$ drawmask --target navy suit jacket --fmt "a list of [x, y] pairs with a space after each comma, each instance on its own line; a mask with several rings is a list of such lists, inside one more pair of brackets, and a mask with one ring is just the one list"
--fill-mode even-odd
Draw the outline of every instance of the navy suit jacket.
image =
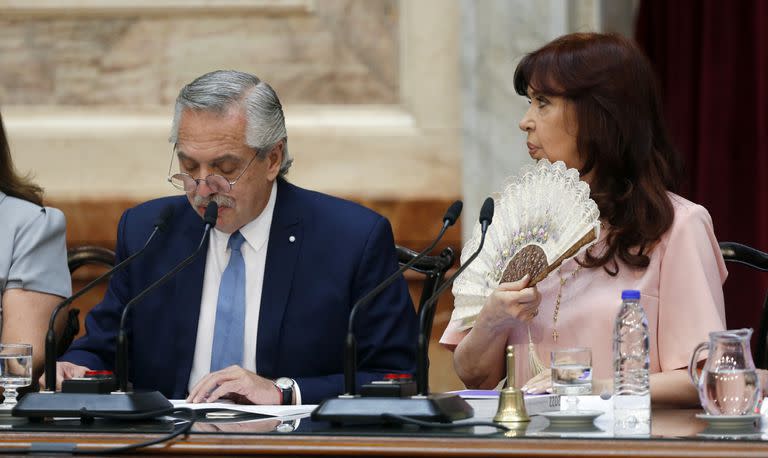
[[[315, 403], [343, 392], [343, 350], [351, 305], [398, 268], [391, 227], [385, 218], [359, 205], [323, 194], [302, 189], [280, 179], [269, 237], [257, 336], [256, 371], [266, 378], [292, 377], [299, 385], [304, 403]], [[145, 253], [111, 279], [105, 297], [86, 317], [86, 335], [76, 341], [60, 359], [95, 369], [114, 369], [116, 336], [123, 307], [127, 302], [193, 252], [200, 242], [203, 232], [203, 222], [184, 196], [176, 196], [149, 201], [125, 212], [119, 224], [116, 251], [118, 262], [140, 249], [152, 232], [154, 221], [165, 206], [172, 205], [176, 209], [168, 230], [157, 235]], [[130, 379], [136, 389], [158, 390], [168, 397], [178, 399], [186, 396], [195, 347], [207, 245], [191, 265], [131, 308], [128, 321]], [[417, 329], [416, 316], [405, 281], [400, 278], [356, 314], [355, 333], [358, 344], [358, 384], [369, 382], [388, 372], [414, 372]]]

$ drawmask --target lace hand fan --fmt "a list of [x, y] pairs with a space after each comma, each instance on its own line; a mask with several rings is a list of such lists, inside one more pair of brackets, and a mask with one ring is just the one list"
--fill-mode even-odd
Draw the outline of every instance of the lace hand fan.
[[[519, 175], [512, 179], [496, 199], [493, 223], [488, 230], [485, 245], [477, 258], [454, 283], [455, 309], [451, 320], [461, 319], [463, 330], [472, 327], [479, 312], [488, 297], [500, 283], [519, 280], [526, 274], [530, 274], [529, 286], [533, 286], [544, 278], [565, 260], [573, 256], [583, 247], [597, 240], [600, 228], [598, 207], [589, 197], [590, 187], [580, 179], [577, 169], [566, 169], [565, 164], [559, 160], [553, 164], [543, 158], [535, 164], [524, 167]], [[461, 258], [462, 265], [480, 244], [479, 224], [474, 227], [472, 238], [465, 244]], [[537, 373], [542, 368], [535, 355], [529, 329], [529, 340], [533, 373]]]

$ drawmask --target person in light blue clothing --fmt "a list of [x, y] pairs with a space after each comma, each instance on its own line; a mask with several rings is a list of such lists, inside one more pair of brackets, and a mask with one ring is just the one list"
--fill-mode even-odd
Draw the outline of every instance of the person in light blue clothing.
[[27, 178], [19, 176], [14, 169], [2, 120], [0, 115], [0, 324], [0, 343], [29, 343], [33, 345], [33, 381], [42, 371], [44, 356], [44, 341], [51, 312], [62, 299], [71, 294], [71, 281], [66, 258], [65, 217], [60, 210], [42, 206], [42, 189]]

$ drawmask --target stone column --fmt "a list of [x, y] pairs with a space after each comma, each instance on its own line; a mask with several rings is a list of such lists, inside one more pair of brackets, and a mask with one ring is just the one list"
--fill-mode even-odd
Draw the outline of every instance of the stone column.
[[477, 221], [478, 213], [484, 199], [493, 192], [498, 192], [507, 178], [515, 174], [523, 164], [531, 161], [527, 153], [524, 134], [518, 129], [518, 123], [527, 107], [526, 99], [516, 94], [513, 87], [513, 76], [515, 68], [522, 56], [567, 31], [567, 0], [536, 1], [518, 0], [490, 0], [480, 2], [461, 0], [461, 42], [463, 129], [463, 194], [465, 203], [462, 228], [464, 240], [468, 238]]
[[463, 138], [462, 178], [464, 205], [462, 229], [464, 241], [468, 238], [476, 224], [480, 207], [487, 196], [500, 191], [508, 178], [516, 174], [522, 165], [531, 162], [525, 144], [525, 136], [517, 126], [527, 107], [527, 100], [514, 92], [513, 75], [517, 64], [523, 56], [556, 37], [570, 32], [607, 31], [630, 33], [637, 0], [549, 0], [545, 1], [517, 0], [461, 0], [460, 16]]

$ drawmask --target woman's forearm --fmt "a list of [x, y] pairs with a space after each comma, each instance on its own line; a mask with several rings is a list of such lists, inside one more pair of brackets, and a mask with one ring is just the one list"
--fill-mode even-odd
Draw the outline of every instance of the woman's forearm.
[[482, 325], [479, 318], [478, 323], [460, 343], [456, 348], [454, 354], [454, 366], [459, 377], [468, 388], [489, 389], [494, 388], [504, 376], [505, 368], [504, 350], [506, 345], [507, 334]]
[[454, 353], [454, 367], [459, 377], [467, 388], [484, 389], [490, 389], [496, 386], [503, 376], [504, 348], [504, 341], [498, 336], [481, 335], [473, 330], [457, 347]]
[[506, 364], [504, 354], [510, 328], [531, 320], [538, 312], [538, 308], [541, 298], [535, 287], [526, 287], [529, 279], [528, 275], [516, 282], [502, 283], [488, 298], [480, 312], [471, 331], [461, 341], [454, 352], [454, 365], [458, 375], [467, 387], [487, 389], [494, 388], [504, 376]]
[[[698, 393], [690, 380], [686, 369], [680, 369], [650, 374], [650, 380], [651, 402], [655, 405], [665, 405], [673, 407], [695, 407], [699, 405]], [[613, 394], [613, 379], [600, 379], [593, 381], [593, 394]]]
[[652, 403], [656, 405], [667, 405], [677, 407], [696, 407], [700, 404], [697, 391], [690, 379], [688, 374], [687, 369], [679, 369], [650, 374], [651, 398]]
[[[51, 312], [62, 299], [53, 295], [19, 289], [10, 289], [3, 292], [2, 329], [2, 343], [28, 343], [33, 345], [33, 380], [42, 372], [44, 356], [44, 343]], [[63, 322], [61, 315], [57, 323], [57, 332], [61, 329]]]

